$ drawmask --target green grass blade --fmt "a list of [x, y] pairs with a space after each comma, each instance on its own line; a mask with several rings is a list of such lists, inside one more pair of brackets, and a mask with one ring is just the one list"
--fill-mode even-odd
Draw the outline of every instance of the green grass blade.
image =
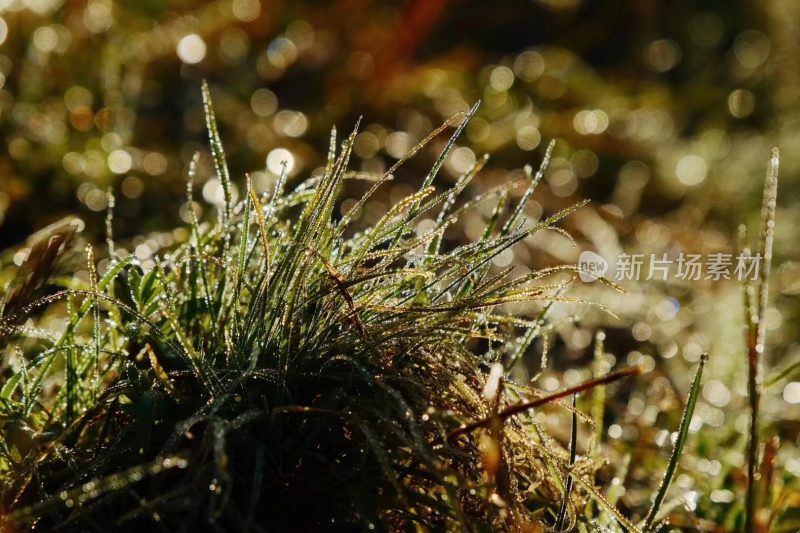
[[703, 369], [709, 357], [705, 353], [701, 359], [695, 374], [685, 408], [684, 409], [678, 431], [678, 435], [666, 470], [653, 503], [644, 520], [643, 531], [651, 530], [659, 510], [663, 502], [672, 480], [676, 473], [678, 465], [688, 434], [691, 421], [699, 394]]
[[237, 341], [238, 341], [241, 335], [240, 323], [241, 292], [243, 281], [245, 277], [245, 271], [249, 238], [250, 218], [252, 207], [252, 195], [250, 189], [251, 184], [248, 179], [247, 186], [247, 190], [244, 201], [244, 211], [242, 225], [242, 231], [240, 237], [240, 245], [238, 255], [237, 269], [235, 275], [235, 280], [233, 300], [233, 307], [234, 329]]
[[209, 88], [205, 79], [202, 83], [202, 94], [205, 114], [206, 124], [209, 136], [210, 145], [215, 165], [215, 169], [221, 182], [224, 198], [224, 221], [230, 221], [232, 214], [232, 205], [231, 182], [229, 171], [223, 146], [221, 141]]
[[[591, 409], [591, 416], [594, 427], [594, 433], [589, 453], [595, 456], [600, 455], [601, 437], [603, 434], [603, 427], [605, 412], [606, 391], [604, 386], [599, 386], [593, 390]], [[600, 375], [605, 365], [603, 359], [605, 354], [604, 349], [605, 334], [602, 330], [596, 333], [595, 341], [594, 358], [592, 372], [596, 375]]]
[[539, 183], [543, 177], [549, 165], [552, 154], [555, 144], [555, 140], [551, 140], [546, 150], [545, 155], [536, 174], [533, 178], [530, 177], [531, 167], [526, 165], [525, 169], [526, 175], [531, 181], [530, 185], [523, 195], [514, 211], [502, 228], [501, 234], [506, 234], [510, 231], [523, 215], [524, 209]]

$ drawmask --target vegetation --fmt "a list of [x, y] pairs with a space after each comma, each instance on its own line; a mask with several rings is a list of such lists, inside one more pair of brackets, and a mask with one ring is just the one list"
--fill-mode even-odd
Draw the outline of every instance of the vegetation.
[[[0, 337], [8, 360], [0, 393], [3, 527], [78, 530], [145, 527], [184, 531], [204, 530], [443, 529], [474, 531], [508, 530], [659, 531], [671, 522], [734, 529], [743, 519], [739, 506], [720, 517], [683, 517], [681, 496], [668, 491], [680, 468], [707, 358], [701, 357], [677, 428], [671, 455], [650, 477], [665, 472], [651, 499], [620, 503], [629, 462], [605, 446], [606, 400], [636, 388], [637, 366], [610, 369], [601, 334], [597, 334], [589, 379], [558, 391], [546, 391], [535, 379], [522, 381], [513, 376], [534, 357], [547, 369], [547, 339], [553, 305], [580, 306], [585, 300], [571, 293], [578, 269], [568, 264], [512, 276], [512, 267], [496, 267], [491, 260], [532, 234], [552, 230], [581, 203], [532, 222], [524, 214], [550, 157], [549, 149], [537, 174], [530, 169], [475, 198], [463, 195], [488, 160], [480, 159], [443, 192], [435, 187], [440, 169], [478, 106], [445, 122], [385, 173], [373, 174], [348, 170], [358, 127], [340, 143], [333, 130], [325, 170], [286, 192], [286, 167], [270, 193], [259, 196], [246, 176], [242, 201], [236, 201], [208, 89], [203, 90], [212, 155], [224, 197], [216, 221], [198, 220], [191, 208], [189, 228], [176, 234], [179, 242], [147, 264], [115, 247], [109, 218], [104, 267], [99, 273], [95, 247], [86, 246], [88, 280], [51, 275], [60, 255], [68, 263], [79, 228], [75, 220], [60, 226], [35, 243], [3, 301]], [[758, 416], [752, 417], [747, 518], [750, 530], [788, 530], [798, 524], [774, 489], [774, 448], [759, 461]], [[455, 129], [417, 191], [398, 202], [366, 229], [353, 227], [353, 218], [406, 160], [450, 127]], [[752, 410], [757, 413], [769, 260], [763, 262], [760, 286], [750, 288]], [[445, 229], [485, 200], [495, 205], [479, 241], [458, 245], [443, 240]], [[777, 153], [765, 188], [763, 252], [767, 258], [772, 245], [777, 184]], [[369, 189], [340, 215], [340, 192], [349, 180], [367, 181]], [[548, 412], [569, 416], [568, 434], [546, 421]], [[188, 205], [192, 204], [194, 167], [189, 172]], [[515, 188], [524, 191], [513, 206], [508, 198]], [[524, 313], [512, 312], [516, 305], [532, 303]], [[620, 290], [613, 282], [603, 280], [608, 291]]]

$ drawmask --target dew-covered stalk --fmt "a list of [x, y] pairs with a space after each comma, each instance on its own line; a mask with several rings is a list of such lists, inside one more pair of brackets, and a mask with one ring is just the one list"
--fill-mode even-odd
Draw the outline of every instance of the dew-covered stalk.
[[760, 368], [765, 348], [766, 328], [766, 311], [768, 303], [768, 292], [774, 236], [779, 164], [779, 151], [776, 146], [772, 151], [772, 155], [765, 182], [761, 214], [762, 223], [761, 242], [762, 257], [760, 262], [759, 283], [757, 294], [757, 310], [755, 316], [748, 312], [750, 323], [748, 334], [748, 394], [751, 413], [747, 457], [747, 465], [748, 479], [745, 506], [746, 510], [745, 531], [752, 532], [756, 531], [755, 517], [757, 504], [756, 497], [757, 493], [755, 484], [758, 467], [759, 429], [759, 409], [761, 389], [761, 375]]
[[232, 216], [232, 205], [231, 180], [224, 150], [220, 137], [209, 88], [207, 82], [203, 80], [202, 89], [202, 93], [207, 127], [211, 149], [215, 165], [215, 169], [222, 185], [224, 198], [224, 220], [229, 221]]
[[666, 470], [652, 505], [644, 521], [643, 531], [647, 532], [652, 528], [667, 491], [676, 472], [688, 434], [691, 421], [699, 394], [703, 370], [708, 358], [707, 354], [703, 354], [693, 380], [686, 405], [683, 411], [676, 441]]

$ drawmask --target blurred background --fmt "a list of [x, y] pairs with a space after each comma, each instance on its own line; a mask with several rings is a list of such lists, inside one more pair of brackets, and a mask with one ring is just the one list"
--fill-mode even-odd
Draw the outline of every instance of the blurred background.
[[[345, 136], [362, 115], [354, 167], [369, 174], [384, 171], [444, 120], [480, 100], [482, 105], [445, 164], [440, 180], [453, 181], [485, 153], [491, 161], [471, 186], [471, 195], [510, 179], [527, 163], [537, 167], [550, 140], [556, 139], [554, 158], [527, 212], [533, 221], [584, 198], [592, 201], [564, 222], [578, 246], [553, 231], [532, 237], [495, 261], [498, 266], [515, 264], [518, 271], [575, 261], [583, 248], [603, 253], [736, 253], [738, 226], [746, 223], [751, 246], [758, 243], [761, 191], [772, 145], [783, 147], [766, 376], [771, 376], [799, 360], [800, 260], [793, 243], [800, 219], [798, 182], [800, 125], [800, 2], [793, 0], [516, 0], [494, 1], [434, 0], [317, 2], [266, 0], [195, 0], [116, 2], [109, 0], [0, 0], [0, 248], [18, 248], [30, 233], [71, 213], [82, 217], [92, 238], [102, 238], [109, 188], [116, 198], [113, 227], [122, 250], [145, 259], [174, 240], [160, 231], [184, 224], [191, 210], [210, 217], [223, 197], [208, 155], [200, 87], [203, 78], [209, 82], [231, 170], [241, 190], [246, 171], [259, 191], [268, 191], [286, 160], [291, 182], [299, 182], [323, 164], [332, 125]], [[705, 350], [712, 358], [692, 429], [700, 434], [690, 466], [699, 476], [682, 476], [678, 483], [712, 519], [716, 509], [735, 504], [730, 489], [744, 460], [744, 431], [747, 427], [742, 290], [737, 281], [649, 281], [626, 284], [627, 296], [589, 286], [577, 289], [608, 305], [617, 316], [578, 306], [559, 306], [554, 312], [554, 357], [542, 383], [553, 388], [585, 378], [593, 334], [601, 326], [607, 333], [608, 363], [640, 364], [655, 373], [648, 387], [636, 387], [605, 438], [635, 442], [664, 456], [686, 387], [696, 362]], [[799, 475], [800, 374], [791, 373], [766, 390], [763, 408], [771, 423], [767, 431], [784, 439], [779, 453], [787, 475]], [[397, 179], [362, 210], [357, 222], [366, 225], [415, 188], [448, 137], [443, 134], [397, 174]], [[494, 204], [487, 202], [446, 235], [453, 242], [479, 238]], [[186, 203], [187, 165], [196, 151], [203, 153], [195, 183], [195, 203]], [[347, 208], [370, 183], [351, 182], [341, 208]], [[629, 476], [647, 481], [653, 472], [634, 466]], [[709, 449], [723, 440], [732, 444], [721, 458]]]

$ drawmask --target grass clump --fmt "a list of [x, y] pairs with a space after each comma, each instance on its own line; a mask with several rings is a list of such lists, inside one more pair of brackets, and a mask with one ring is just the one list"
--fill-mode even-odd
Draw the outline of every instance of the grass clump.
[[[192, 220], [189, 238], [146, 270], [132, 256], [118, 257], [110, 245], [107, 270], [98, 276], [93, 248], [87, 247], [89, 280], [36, 299], [42, 286], [10, 291], [3, 312], [3, 334], [19, 368], [3, 386], [2, 501], [9, 525], [72, 529], [153, 526], [168, 530], [310, 530], [322, 528], [411, 529], [417, 527], [514, 528], [553, 518], [558, 511], [564, 483], [549, 475], [566, 450], [525, 430], [522, 421], [493, 416], [514, 400], [539, 394], [531, 388], [508, 382], [496, 371], [487, 386], [487, 370], [524, 352], [545, 320], [506, 316], [497, 311], [504, 303], [557, 300], [564, 284], [543, 282], [549, 272], [537, 272], [515, 279], [489, 268], [492, 258], [534, 232], [553, 225], [575, 208], [566, 209], [535, 225], [525, 224], [520, 203], [500, 227], [501, 205], [481, 241], [443, 251], [442, 234], [474, 201], [457, 205], [458, 198], [486, 161], [482, 159], [449, 190], [439, 193], [430, 185], [473, 110], [448, 122], [428, 139], [454, 124], [455, 132], [417, 192], [400, 202], [366, 231], [353, 232], [349, 216], [334, 217], [338, 196], [345, 180], [355, 132], [345, 139], [339, 152], [334, 131], [325, 172], [284, 193], [286, 174], [280, 176], [271, 194], [257, 196], [246, 179], [244, 200], [233, 205], [230, 179], [208, 92], [204, 86], [212, 153], [226, 198], [215, 225]], [[67, 325], [56, 337], [34, 339], [32, 323], [46, 311], [61, 306]], [[492, 420], [478, 431], [448, 438], [448, 433], [473, 420]], [[435, 226], [420, 236], [415, 232], [420, 216], [438, 212]], [[376, 180], [355, 210], [391, 177], [397, 166]], [[493, 191], [502, 204], [516, 181]], [[43, 285], [55, 257], [33, 277]], [[528, 175], [528, 198], [538, 180]]]
[[[579, 206], [568, 208], [536, 223], [524, 220], [524, 209], [543, 173], [531, 173], [466, 202], [459, 198], [487, 161], [482, 158], [447, 191], [432, 187], [440, 167], [475, 109], [451, 119], [421, 143], [425, 144], [451, 126], [456, 128], [417, 192], [399, 202], [369, 228], [356, 231], [351, 218], [421, 144], [383, 175], [371, 177], [372, 186], [348, 214], [336, 215], [344, 182], [358, 176], [347, 170], [356, 131], [339, 144], [334, 130], [324, 171], [287, 192], [285, 168], [270, 194], [257, 195], [247, 177], [242, 201], [236, 202], [208, 91], [204, 85], [207, 123], [216, 170], [225, 198], [215, 223], [192, 218], [184, 240], [146, 267], [130, 255], [119, 255], [109, 233], [105, 269], [98, 274], [95, 249], [86, 247], [87, 279], [48, 279], [80, 229], [75, 221], [52, 229], [32, 244], [27, 263], [2, 300], [0, 334], [6, 362], [0, 396], [1, 531], [32, 527], [81, 531], [144, 527], [168, 531], [381, 530], [659, 530], [664, 516], [660, 509], [678, 465], [698, 393], [703, 360], [694, 379], [673, 455], [653, 504], [638, 526], [615, 506], [620, 494], [604, 495], [594, 482], [603, 463], [600, 444], [607, 384], [639, 373], [635, 368], [595, 374], [594, 379], [551, 395], [510, 379], [508, 369], [521, 360], [543, 329], [552, 302], [575, 301], [564, 295], [576, 272], [572, 265], [517, 276], [491, 266], [492, 259], [531, 234], [551, 227]], [[484, 197], [498, 202], [480, 241], [456, 247], [443, 245], [444, 230]], [[532, 411], [554, 401], [572, 412], [571, 431], [563, 444], [547, 434]], [[578, 454], [578, 419], [592, 427], [593, 436], [584, 456]], [[504, 304], [537, 303], [531, 317], [509, 315]], [[507, 192], [524, 186], [520, 202], [507, 211]], [[576, 394], [589, 394], [591, 416], [577, 409]], [[597, 336], [596, 368], [602, 368], [602, 335]], [[43, 326], [55, 316], [62, 322], [56, 333]], [[422, 216], [436, 221], [418, 233]]]

